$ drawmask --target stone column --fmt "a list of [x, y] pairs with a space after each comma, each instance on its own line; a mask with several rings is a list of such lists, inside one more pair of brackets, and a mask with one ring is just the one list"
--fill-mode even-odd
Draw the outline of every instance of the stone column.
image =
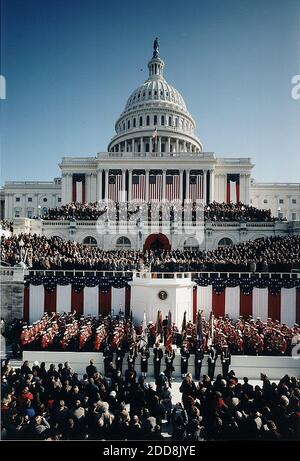
[[185, 196], [186, 200], [189, 200], [189, 188], [190, 174], [190, 170], [186, 169], [186, 198]]
[[91, 176], [91, 202], [96, 202], [97, 198], [97, 173], [92, 173]]
[[129, 171], [129, 176], [128, 193], [128, 201], [131, 201], [132, 199], [132, 169], [127, 170]]
[[108, 197], [108, 185], [109, 173], [109, 169], [106, 169], [105, 172], [105, 197], [104, 197], [107, 201]]
[[181, 170], [179, 171], [180, 181], [180, 191], [179, 198], [182, 202], [183, 200], [183, 170]]
[[245, 204], [248, 205], [250, 204], [250, 180], [251, 176], [248, 174], [246, 175], [245, 176]]
[[66, 196], [66, 202], [68, 203], [72, 202], [72, 194], [73, 188], [72, 179], [73, 175], [71, 173], [67, 173], [67, 179]]
[[207, 170], [203, 170], [203, 194], [204, 204], [207, 204]]
[[179, 152], [179, 142], [177, 138], [176, 141], [176, 152]]
[[164, 168], [162, 178], [163, 179], [162, 186], [162, 198], [163, 200], [166, 199], [166, 171]]
[[149, 169], [146, 169], [145, 172], [145, 198], [146, 202], [149, 201]]
[[98, 169], [100, 170], [97, 170], [97, 201], [101, 201], [102, 199], [102, 169]]
[[62, 173], [61, 184], [61, 191], [62, 195], [61, 196], [62, 204], [63, 206], [66, 202], [66, 177], [65, 173]]
[[91, 202], [91, 175], [92, 174], [88, 173], [86, 175], [86, 202], [89, 203]]
[[132, 141], [132, 151], [134, 154], [135, 150], [135, 138], [133, 138]]
[[215, 198], [214, 196], [215, 192], [214, 189], [215, 177], [214, 170], [210, 170], [210, 180], [209, 197], [209, 201], [212, 202], [213, 202]]
[[158, 153], [161, 153], [161, 136], [160, 136], [156, 139], [158, 139]]
[[171, 150], [170, 141], [170, 137], [168, 137], [167, 146], [167, 152], [169, 153]]
[[125, 148], [124, 149], [126, 153], [127, 151], [127, 140], [125, 140]]
[[122, 169], [122, 186], [121, 201], [126, 201], [126, 169]]

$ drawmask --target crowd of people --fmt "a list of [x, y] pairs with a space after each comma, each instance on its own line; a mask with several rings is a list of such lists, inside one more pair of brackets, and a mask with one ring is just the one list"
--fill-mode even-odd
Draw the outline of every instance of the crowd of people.
[[292, 328], [270, 318], [263, 322], [259, 317], [255, 320], [251, 317], [245, 319], [241, 317], [235, 322], [227, 316], [206, 319], [198, 312], [197, 322], [187, 321], [184, 314], [182, 328], [179, 328], [167, 318], [163, 319], [160, 310], [156, 322], [142, 323], [139, 327], [135, 326], [131, 318], [125, 318], [121, 311], [117, 316], [79, 316], [76, 312], [59, 314], [55, 313], [51, 314], [45, 313], [42, 318], [31, 325], [26, 324], [23, 320], [15, 320], [10, 326], [6, 336], [14, 342], [13, 350], [87, 351], [104, 352], [108, 349], [114, 354], [120, 347], [125, 355], [134, 347], [135, 353], [143, 344], [149, 349], [154, 347], [157, 342], [164, 344], [167, 352], [175, 345], [179, 350], [184, 346], [189, 354], [196, 354], [199, 347], [203, 353], [209, 353], [209, 347], [213, 346], [219, 356], [226, 350], [229, 354], [264, 355], [291, 355], [292, 348], [300, 340], [300, 329], [297, 323]]
[[219, 247], [214, 250], [149, 250], [145, 251], [139, 250], [103, 250], [99, 248], [80, 244], [74, 241], [67, 241], [57, 237], [48, 238], [34, 234], [20, 234], [7, 237], [1, 236], [1, 262], [6, 265], [14, 266], [21, 261], [29, 268], [44, 270], [66, 270], [70, 269], [108, 271], [121, 271], [148, 270], [154, 272], [179, 272], [183, 271], [196, 272], [206, 271], [211, 272], [215, 271], [220, 272], [289, 272], [293, 269], [300, 269], [300, 236], [295, 236], [262, 238], [227, 247]]
[[5, 230], [3, 231], [8, 231], [12, 233], [13, 231], [13, 222], [8, 220], [3, 219], [1, 220], [0, 221], [0, 229]]
[[173, 402], [172, 383], [164, 372], [160, 373], [155, 383], [147, 383], [142, 375], [138, 376], [134, 368], [129, 363], [125, 373], [114, 367], [110, 372], [100, 373], [92, 360], [86, 368], [86, 373], [81, 377], [68, 362], [59, 364], [57, 369], [52, 363], [47, 370], [45, 363], [36, 361], [31, 367], [26, 360], [20, 368], [13, 368], [8, 359], [2, 364], [1, 401], [1, 440], [136, 440], [159, 441], [165, 439], [166, 432], [175, 441], [255, 440], [291, 441], [300, 439], [300, 380], [286, 375], [277, 383], [271, 383], [267, 376], [262, 375], [262, 385], [252, 386], [246, 377], [240, 382], [232, 369], [226, 375], [220, 374], [213, 381], [207, 374], [194, 381], [190, 373], [186, 374], [179, 389], [182, 395], [182, 402]]
[[[190, 219], [193, 221], [203, 219], [206, 221], [229, 222], [270, 222], [278, 219], [271, 216], [271, 210], [259, 209], [252, 206], [241, 203], [223, 203], [213, 202], [207, 205], [188, 202], [184, 204], [180, 202], [173, 203], [168, 201], [154, 202], [142, 202], [144, 203], [134, 202], [116, 202], [112, 205], [115, 207], [116, 219], [129, 219], [135, 214], [139, 212], [147, 219], [161, 219], [173, 221], [177, 219]], [[83, 203], [73, 202], [62, 206], [48, 209], [46, 213], [41, 218], [45, 220], [80, 220], [95, 221], [101, 216], [105, 215], [111, 207], [104, 202]], [[185, 218], [184, 211], [187, 213]]]

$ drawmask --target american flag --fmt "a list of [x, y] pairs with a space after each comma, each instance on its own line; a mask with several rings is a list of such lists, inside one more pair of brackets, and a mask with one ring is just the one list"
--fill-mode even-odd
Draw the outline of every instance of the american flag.
[[132, 200], [144, 200], [145, 198], [145, 174], [133, 174], [132, 179]]
[[122, 195], [122, 175], [118, 174], [116, 175], [111, 175], [109, 176], [108, 193], [108, 198], [113, 201], [117, 202], [121, 201]]
[[160, 174], [150, 174], [149, 177], [149, 200], [161, 200], [162, 196], [162, 175]]
[[170, 201], [179, 199], [180, 197], [180, 177], [178, 174], [170, 175], [172, 174], [167, 174], [166, 179], [166, 196], [165, 198]]
[[189, 198], [194, 201], [198, 199], [203, 199], [203, 175], [197, 174], [198, 175], [194, 175], [190, 176], [189, 193]]

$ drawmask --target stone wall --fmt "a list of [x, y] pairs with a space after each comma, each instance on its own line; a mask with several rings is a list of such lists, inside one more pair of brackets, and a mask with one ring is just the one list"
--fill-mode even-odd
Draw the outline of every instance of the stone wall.
[[1, 316], [4, 320], [9, 322], [15, 318], [23, 318], [23, 309], [24, 289], [24, 285], [23, 281], [13, 281], [1, 280], [0, 287], [0, 296]]

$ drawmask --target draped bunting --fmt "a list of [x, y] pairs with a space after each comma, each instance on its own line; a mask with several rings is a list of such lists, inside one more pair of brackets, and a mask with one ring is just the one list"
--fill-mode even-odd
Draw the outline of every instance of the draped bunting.
[[[197, 309], [202, 310], [205, 317], [209, 318], [211, 310], [217, 316], [222, 316], [226, 314], [233, 319], [243, 316], [251, 315], [255, 318], [259, 317], [263, 320], [269, 317], [291, 326], [296, 322], [300, 324], [300, 281], [295, 273], [291, 279], [282, 278], [277, 274], [272, 274], [272, 278], [262, 276], [243, 274], [239, 277], [234, 274], [224, 274], [212, 273], [200, 275], [192, 280], [196, 283], [193, 293], [193, 318]], [[74, 310], [81, 315], [91, 314], [96, 315], [100, 314], [107, 315], [113, 310], [116, 315], [121, 309], [126, 315], [130, 315], [130, 297], [131, 289], [129, 283], [132, 278], [132, 274], [117, 273], [113, 275], [94, 272], [90, 275], [68, 273], [66, 276], [62, 273], [41, 275], [26, 275], [24, 291], [24, 319], [32, 322], [41, 318], [44, 312], [69, 312]], [[149, 320], [155, 321], [151, 316], [149, 311]], [[153, 313], [157, 308], [153, 306]]]
[[216, 274], [211, 274], [210, 277], [199, 277], [193, 280], [200, 286], [207, 286], [211, 284], [216, 294], [220, 294], [227, 287], [235, 287], [240, 286], [241, 291], [245, 294], [249, 294], [255, 288], [259, 288], [261, 289], [268, 288], [273, 295], [278, 294], [283, 287], [287, 289], [297, 287], [295, 288], [300, 288], [300, 278], [285, 279], [273, 278], [260, 278], [256, 275], [238, 278], [239, 277], [227, 277], [225, 273], [221, 278]]
[[43, 286], [42, 284], [40, 285], [30, 285], [29, 292], [30, 307], [29, 314], [29, 322], [32, 323], [37, 320], [41, 318], [44, 312], [44, 303], [45, 291]]
[[290, 324], [296, 317], [296, 288], [285, 288], [283, 287], [281, 291], [281, 322], [283, 323]]
[[231, 318], [237, 318], [239, 317], [240, 307], [240, 290], [238, 286], [234, 286], [236, 287], [227, 287], [225, 291], [225, 311], [230, 317]]
[[252, 292], [251, 292], [248, 294], [246, 294], [241, 291], [240, 292], [240, 315], [244, 317], [248, 317], [248, 316], [252, 315]]
[[58, 285], [66, 286], [67, 285], [72, 284], [72, 288], [77, 294], [86, 287], [94, 287], [99, 286], [99, 289], [104, 293], [108, 293], [111, 288], [122, 288], [129, 287], [128, 282], [132, 280], [132, 274], [130, 273], [125, 275], [115, 275], [103, 276], [102, 274], [96, 275], [82, 275], [82, 276], [70, 274], [65, 276], [60, 274], [56, 275], [33, 275], [25, 276], [25, 286], [27, 287], [30, 285], [38, 286], [43, 284], [45, 289], [50, 292], [55, 290]]
[[281, 297], [279, 293], [275, 294], [272, 294], [269, 290], [268, 297], [268, 317], [273, 318], [271, 319], [280, 321], [280, 303]]
[[56, 308], [56, 312], [58, 313], [67, 312], [65, 313], [71, 312], [71, 292], [72, 288], [70, 284], [68, 285], [57, 285], [57, 295]]
[[254, 288], [253, 291], [253, 317], [255, 318], [260, 317], [262, 321], [265, 321], [268, 317], [268, 288]]

